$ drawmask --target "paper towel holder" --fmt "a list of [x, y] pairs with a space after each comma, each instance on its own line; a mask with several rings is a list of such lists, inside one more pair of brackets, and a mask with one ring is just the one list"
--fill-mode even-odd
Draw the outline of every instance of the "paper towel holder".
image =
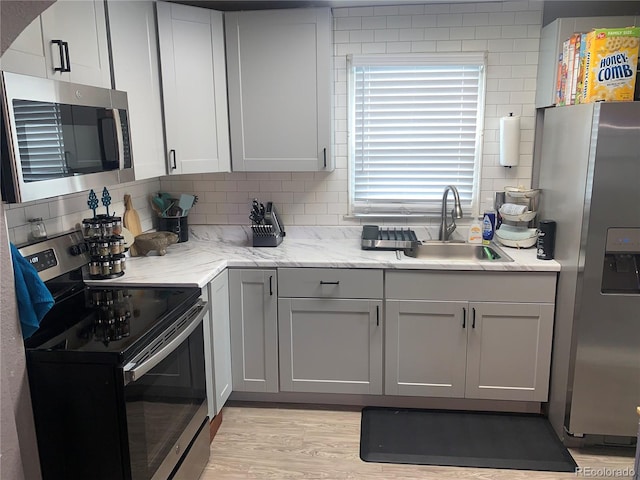
[[519, 159], [520, 135], [520, 116], [513, 116], [513, 112], [510, 112], [508, 117], [502, 117], [500, 120], [499, 143], [499, 162], [501, 166], [510, 168], [518, 165]]

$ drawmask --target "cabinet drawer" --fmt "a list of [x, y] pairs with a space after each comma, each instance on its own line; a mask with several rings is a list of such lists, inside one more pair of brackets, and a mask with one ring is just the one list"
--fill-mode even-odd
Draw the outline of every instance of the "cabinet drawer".
[[383, 298], [383, 270], [350, 269], [296, 268], [284, 268], [278, 270], [278, 285], [279, 297], [336, 298]]
[[554, 303], [555, 299], [556, 281], [556, 272], [448, 272], [388, 271], [386, 275], [386, 298], [394, 299], [452, 301], [528, 302]]

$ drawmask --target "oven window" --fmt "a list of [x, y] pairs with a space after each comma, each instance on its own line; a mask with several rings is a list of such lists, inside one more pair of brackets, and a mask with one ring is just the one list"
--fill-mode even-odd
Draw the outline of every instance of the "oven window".
[[13, 100], [14, 114], [23, 179], [26, 183], [119, 169], [118, 144], [113, 110], [102, 108], [23, 100]]
[[203, 328], [201, 323], [177, 349], [140, 379], [127, 385], [125, 391], [130, 460], [133, 480], [147, 480], [153, 477], [158, 468], [171, 451], [180, 436], [206, 399]]

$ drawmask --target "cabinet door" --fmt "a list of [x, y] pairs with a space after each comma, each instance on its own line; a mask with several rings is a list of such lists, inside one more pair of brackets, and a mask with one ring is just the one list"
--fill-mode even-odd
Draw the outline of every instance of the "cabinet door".
[[470, 303], [471, 315], [471, 327], [468, 332], [467, 372], [466, 377], [466, 398], [536, 401], [547, 402], [554, 307], [549, 304]]
[[383, 339], [382, 302], [369, 300], [319, 299], [286, 299], [279, 299], [278, 313], [280, 356], [280, 386], [282, 391], [331, 393], [382, 394], [382, 349]]
[[47, 69], [45, 59], [40, 15], [25, 28], [4, 53], [0, 60], [0, 70], [45, 78], [47, 77]]
[[164, 2], [157, 2], [157, 17], [166, 135], [166, 147], [170, 174], [182, 174], [230, 171], [230, 149], [229, 144], [223, 22], [222, 13], [206, 9]]
[[465, 396], [465, 374], [467, 351], [467, 332], [469, 325], [467, 302], [410, 301], [386, 300], [385, 393], [392, 395], [401, 395], [461, 398]]
[[331, 58], [332, 40], [330, 8], [231, 12], [225, 14], [232, 156], [234, 171], [316, 171], [332, 169], [331, 140], [332, 71]]
[[164, 143], [157, 38], [154, 1], [123, 2], [110, 0], [108, 4], [109, 23], [114, 81], [116, 89], [126, 91], [128, 95], [130, 129], [132, 133], [132, 149], [136, 180], [166, 175], [166, 167]]
[[229, 273], [232, 373], [234, 390], [250, 392], [278, 392], [278, 338], [277, 315], [277, 279], [275, 270], [239, 270], [231, 269]]
[[230, 326], [228, 275], [226, 270], [209, 283], [209, 297], [211, 302], [212, 324], [212, 339], [215, 391], [215, 414], [218, 414], [226, 402], [232, 391], [231, 347]]
[[[76, 83], [107, 88], [111, 88], [111, 73], [110, 69], [104, 4], [102, 0], [89, 1], [59, 0], [41, 14], [43, 41], [48, 78], [70, 81]], [[68, 43], [68, 49], [71, 71], [63, 73], [57, 72], [53, 68], [61, 66], [60, 47], [55, 44], [51, 44], [52, 40], [62, 40]]]

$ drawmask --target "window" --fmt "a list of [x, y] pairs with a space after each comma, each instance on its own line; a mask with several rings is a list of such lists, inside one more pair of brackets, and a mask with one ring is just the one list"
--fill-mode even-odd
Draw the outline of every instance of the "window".
[[480, 162], [480, 149], [483, 125], [485, 57], [482, 53], [460, 54], [403, 55], [353, 55], [348, 59], [349, 82], [349, 149], [350, 213], [354, 215], [426, 215], [440, 213], [442, 195], [447, 184], [458, 187], [463, 210], [470, 214], [476, 202]]

